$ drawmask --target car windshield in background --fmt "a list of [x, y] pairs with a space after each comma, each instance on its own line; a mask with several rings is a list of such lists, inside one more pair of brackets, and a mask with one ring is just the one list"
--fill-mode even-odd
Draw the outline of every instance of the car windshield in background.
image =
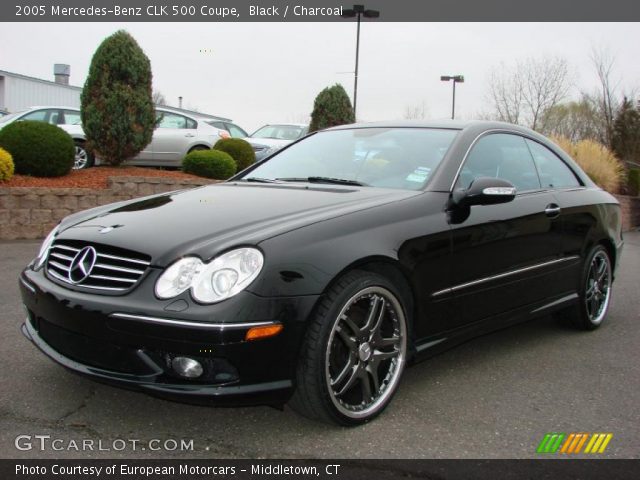
[[5, 115], [6, 116], [0, 116], [0, 124], [11, 120], [24, 113], [25, 112], [24, 110], [22, 111], [13, 113]]
[[252, 134], [250, 138], [260, 138], [284, 140], [295, 140], [303, 136], [308, 131], [307, 127], [291, 125], [267, 125], [262, 127]]
[[244, 175], [243, 180], [252, 181], [306, 181], [318, 183], [337, 183], [401, 189], [418, 190], [424, 187], [433, 172], [445, 155], [458, 131], [449, 129], [409, 128], [380, 128], [374, 127], [320, 132], [305, 139], [278, 153], [270, 159]]

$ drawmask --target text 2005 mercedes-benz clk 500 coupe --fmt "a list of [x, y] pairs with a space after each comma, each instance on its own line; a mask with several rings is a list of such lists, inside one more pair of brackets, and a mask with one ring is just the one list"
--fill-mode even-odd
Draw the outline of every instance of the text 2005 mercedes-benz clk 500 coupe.
[[69, 369], [101, 381], [183, 401], [224, 405], [266, 404], [280, 406], [287, 402], [297, 411], [317, 419], [351, 425], [371, 420], [389, 404], [408, 363], [476, 335], [539, 315], [561, 312], [582, 329], [595, 329], [604, 321], [610, 301], [614, 271], [622, 245], [620, 210], [616, 199], [596, 186], [572, 160], [549, 140], [530, 130], [506, 124], [479, 122], [380, 123], [343, 126], [311, 134], [221, 184], [107, 205], [66, 217], [47, 237], [37, 257], [20, 276], [21, 293], [28, 313], [23, 332], [45, 354]]

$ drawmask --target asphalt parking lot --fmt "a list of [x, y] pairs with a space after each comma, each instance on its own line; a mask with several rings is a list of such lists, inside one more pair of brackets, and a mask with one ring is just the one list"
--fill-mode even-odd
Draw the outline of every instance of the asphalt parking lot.
[[[288, 408], [283, 412], [268, 407], [217, 409], [178, 404], [98, 384], [70, 373], [41, 355], [20, 333], [23, 314], [16, 281], [20, 270], [37, 253], [38, 241], [0, 242], [0, 458], [113, 458], [117, 457], [174, 458], [537, 458], [536, 448], [546, 432], [610, 432], [614, 436], [602, 458], [640, 458], [640, 231], [625, 235], [625, 247], [616, 281], [612, 306], [606, 324], [594, 333], [576, 332], [548, 317], [482, 337], [407, 369], [399, 390], [389, 409], [374, 422], [358, 428], [348, 429], [319, 424], [299, 417]], [[32, 450], [17, 450], [15, 440], [18, 435], [50, 435], [52, 439], [63, 439], [58, 445], [94, 440], [94, 452], [40, 450], [36, 441]], [[138, 448], [157, 438], [156, 447], [167, 440], [193, 440], [193, 451], [154, 451]], [[116, 439], [141, 440], [135, 451], [129, 441], [124, 451], [96, 450], [114, 447]]]

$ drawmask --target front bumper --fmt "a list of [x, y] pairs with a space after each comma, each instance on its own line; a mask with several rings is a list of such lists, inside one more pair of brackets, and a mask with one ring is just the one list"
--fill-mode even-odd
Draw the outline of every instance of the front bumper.
[[[94, 295], [67, 289], [49, 280], [43, 272], [26, 269], [20, 277], [20, 290], [28, 315], [22, 330], [26, 337], [47, 356], [68, 369], [101, 382], [136, 390], [169, 399], [191, 403], [227, 406], [252, 405], [280, 405], [286, 402], [293, 392], [296, 362], [306, 322], [317, 296], [265, 298], [246, 292], [218, 304], [206, 306], [195, 304], [187, 297], [181, 299], [181, 312], [166, 309], [175, 303], [175, 299], [165, 302], [156, 300], [143, 282], [134, 291], [122, 296]], [[188, 356], [202, 362], [205, 372], [199, 379], [191, 380], [180, 377], [171, 368], [171, 357]], [[281, 323], [285, 326], [279, 335], [261, 340], [245, 341], [244, 336], [251, 324]]]

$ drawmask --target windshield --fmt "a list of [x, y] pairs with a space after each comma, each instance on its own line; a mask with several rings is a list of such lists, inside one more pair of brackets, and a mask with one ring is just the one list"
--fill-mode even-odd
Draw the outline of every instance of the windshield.
[[401, 189], [418, 190], [424, 186], [446, 153], [458, 131], [446, 129], [414, 128], [361, 128], [320, 132], [305, 139], [276, 154], [243, 176], [244, 180], [263, 181], [275, 180], [286, 181], [305, 181], [349, 184]]
[[21, 112], [17, 112], [9, 114], [4, 116], [0, 116], [0, 123], [4, 123], [13, 119], [14, 119], [24, 113], [26, 111], [19, 111]]
[[252, 134], [250, 138], [262, 138], [284, 140], [295, 140], [303, 136], [308, 131], [308, 127], [289, 125], [267, 125], [262, 127]]

